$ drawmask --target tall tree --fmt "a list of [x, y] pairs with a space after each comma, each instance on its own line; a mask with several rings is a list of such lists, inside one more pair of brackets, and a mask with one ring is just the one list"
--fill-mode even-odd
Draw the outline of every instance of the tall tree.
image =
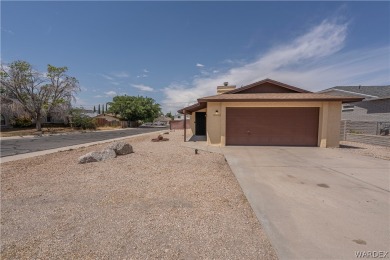
[[140, 96], [128, 96], [117, 96], [113, 98], [113, 102], [110, 102], [110, 106], [108, 110], [110, 113], [119, 114], [121, 118], [131, 121], [143, 120], [144, 121], [152, 121], [156, 118], [161, 114], [161, 110], [160, 105], [156, 103], [154, 99], [146, 97]]
[[33, 69], [31, 65], [25, 61], [15, 61], [7, 66], [2, 64], [0, 71], [1, 77], [0, 81], [3, 94], [9, 97], [17, 100], [36, 123], [36, 129], [41, 132], [41, 121], [42, 117], [46, 116], [53, 110], [63, 107], [67, 107], [80, 89], [77, 79], [66, 75], [68, 68], [66, 67], [56, 67], [49, 64], [47, 67], [47, 73], [45, 74], [39, 72]]
[[94, 106], [93, 111], [95, 114], [96, 111], [96, 107]]
[[100, 103], [98, 106], [98, 114], [101, 114]]
[[174, 117], [171, 112], [168, 112], [168, 114], [167, 112], [165, 116], [171, 118], [173, 121]]
[[105, 113], [104, 104], [102, 106], [102, 114], [104, 114]]

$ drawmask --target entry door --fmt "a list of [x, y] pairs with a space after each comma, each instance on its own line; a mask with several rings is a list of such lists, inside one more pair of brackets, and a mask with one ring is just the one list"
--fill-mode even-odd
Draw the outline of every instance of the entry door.
[[206, 112], [195, 112], [195, 135], [206, 135]]

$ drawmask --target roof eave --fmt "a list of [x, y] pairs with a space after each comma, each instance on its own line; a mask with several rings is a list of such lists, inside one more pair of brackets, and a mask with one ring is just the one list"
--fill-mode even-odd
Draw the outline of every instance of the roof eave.
[[215, 98], [217, 99], [206, 99], [208, 100], [203, 99], [199, 99], [199, 102], [287, 102], [285, 101], [292, 102], [313, 101], [340, 101], [343, 103], [345, 103], [358, 102], [363, 100], [363, 98], [344, 98], [336, 99], [338, 98], [332, 99], [315, 98], [307, 99], [271, 99], [273, 98], [267, 99], [219, 99]]

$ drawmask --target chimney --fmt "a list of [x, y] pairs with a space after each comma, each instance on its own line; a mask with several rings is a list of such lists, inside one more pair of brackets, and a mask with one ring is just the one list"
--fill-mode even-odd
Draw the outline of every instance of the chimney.
[[237, 87], [234, 85], [229, 86], [229, 83], [228, 82], [224, 82], [223, 85], [224, 86], [218, 86], [217, 89], [217, 94], [222, 94], [229, 91], [233, 90]]

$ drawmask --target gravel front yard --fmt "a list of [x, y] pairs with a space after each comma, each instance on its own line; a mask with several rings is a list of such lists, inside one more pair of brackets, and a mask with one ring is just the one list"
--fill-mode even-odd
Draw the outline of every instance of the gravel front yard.
[[175, 259], [215, 258], [220, 259], [276, 259], [276, 255], [225, 160], [222, 155], [200, 151], [198, 155], [194, 155], [194, 150], [180, 146], [183, 132], [177, 131], [166, 135], [171, 141], [154, 143], [150, 142], [151, 136], [130, 138], [126, 140], [133, 145], [135, 153], [96, 163], [77, 164], [78, 157], [90, 151], [102, 149], [106, 144], [1, 164], [1, 259], [39, 258], [128, 259], [166, 258]]
[[363, 155], [382, 159], [386, 160], [390, 160], [390, 147], [380, 146], [361, 143], [345, 141], [341, 141], [340, 144], [340, 148], [335, 148], [342, 150], [340, 151], [354, 153]]

